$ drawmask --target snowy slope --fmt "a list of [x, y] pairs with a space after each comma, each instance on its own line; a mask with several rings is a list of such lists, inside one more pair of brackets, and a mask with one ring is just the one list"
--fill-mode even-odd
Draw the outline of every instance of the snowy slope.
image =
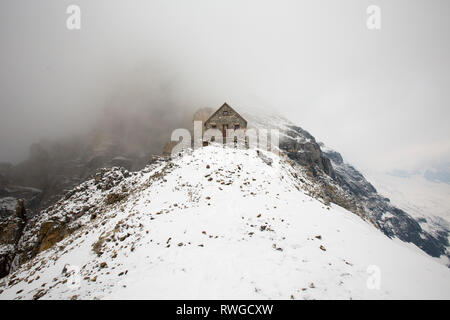
[[[444, 202], [448, 202], [448, 188], [440, 192], [434, 192], [432, 196], [424, 195], [425, 185], [421, 184], [416, 190], [421, 190], [410, 197], [409, 206], [404, 206], [405, 202], [397, 201], [399, 197], [385, 192], [379, 193], [360, 171], [344, 160], [338, 152], [317, 141], [310, 133], [281, 116], [262, 114], [254, 111], [245, 113], [250, 127], [263, 128], [277, 128], [280, 132], [280, 151], [284, 153], [292, 160], [310, 172], [310, 181], [317, 186], [316, 191], [322, 199], [339, 205], [373, 223], [389, 237], [415, 244], [431, 256], [437, 258], [444, 264], [450, 267], [450, 229], [448, 220], [439, 216], [439, 212], [448, 207]], [[388, 184], [389, 188], [397, 186], [397, 190], [404, 194], [409, 192], [411, 188], [392, 183]], [[432, 209], [429, 201], [427, 201], [428, 206], [424, 209], [422, 198], [432, 199]], [[391, 195], [394, 201], [390, 202]]]
[[[440, 264], [413, 245], [390, 239], [368, 222], [338, 206], [327, 206], [306, 194], [310, 186], [300, 183], [298, 177], [304, 173], [289, 162], [272, 154], [273, 164], [269, 165], [258, 157], [255, 150], [239, 150], [208, 146], [171, 161], [163, 161], [129, 175], [116, 168], [110, 173], [122, 176], [119, 183], [104, 191], [94, 178], [83, 184], [67, 199], [62, 199], [55, 210], [43, 215], [41, 225], [48, 219], [65, 219], [78, 226], [63, 240], [39, 254], [6, 277], [0, 286], [0, 299], [90, 299], [94, 298], [215, 299], [343, 299], [450, 298], [450, 269]], [[101, 204], [102, 210], [93, 214], [79, 214], [83, 207]], [[372, 270], [379, 270], [380, 289], [370, 287]], [[110, 194], [127, 194], [119, 201], [112, 203]], [[29, 230], [23, 244], [35, 238]]]

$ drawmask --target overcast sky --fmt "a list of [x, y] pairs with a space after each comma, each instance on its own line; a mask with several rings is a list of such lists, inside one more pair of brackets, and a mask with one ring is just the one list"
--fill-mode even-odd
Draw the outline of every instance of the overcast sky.
[[[364, 170], [386, 171], [396, 169], [415, 169], [450, 162], [450, 2], [446, 0], [394, 1], [336, 0], [284, 1], [142, 0], [102, 1], [96, 0], [46, 1], [1, 0], [0, 9], [0, 161], [18, 161], [26, 156], [29, 144], [43, 138], [82, 132], [91, 126], [102, 109], [119, 95], [139, 93], [124, 108], [156, 96], [155, 103], [172, 103], [188, 110], [207, 106], [215, 108], [227, 101], [238, 110], [241, 105], [276, 110], [307, 130], [319, 140], [341, 152], [347, 161]], [[81, 7], [81, 30], [69, 31], [66, 27], [66, 7], [75, 3]], [[368, 30], [366, 8], [373, 3], [381, 8], [381, 30]]]

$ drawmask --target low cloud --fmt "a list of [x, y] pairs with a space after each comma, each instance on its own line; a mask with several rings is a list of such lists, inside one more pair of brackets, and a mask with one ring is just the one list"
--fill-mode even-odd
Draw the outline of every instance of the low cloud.
[[371, 31], [366, 28], [366, 4], [356, 0], [339, 2], [257, 1], [135, 1], [131, 2], [77, 1], [82, 13], [81, 30], [66, 30], [66, 8], [72, 1], [21, 2], [8, 0], [0, 3], [0, 115], [0, 161], [20, 161], [26, 157], [29, 145], [42, 139], [58, 139], [106, 128], [128, 140], [130, 149], [145, 140], [137, 128], [151, 128], [155, 151], [165, 140], [165, 132], [188, 122], [194, 110], [203, 107], [216, 108], [226, 101], [237, 108], [247, 106], [262, 110], [272, 108], [312, 133], [319, 140], [341, 152], [346, 160], [360, 168], [382, 171], [397, 169], [425, 167], [450, 160], [450, 128], [447, 123], [450, 79], [450, 40], [441, 35], [450, 28], [448, 1], [402, 1], [381, 3], [382, 30]]

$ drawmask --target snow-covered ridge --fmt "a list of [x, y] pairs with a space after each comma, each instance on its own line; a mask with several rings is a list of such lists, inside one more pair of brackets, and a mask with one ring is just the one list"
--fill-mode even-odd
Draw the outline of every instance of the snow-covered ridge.
[[343, 160], [342, 156], [336, 151], [326, 147], [323, 143], [318, 143], [311, 134], [283, 117], [275, 115], [271, 116], [254, 112], [247, 112], [246, 116], [249, 120], [249, 124], [257, 128], [274, 128], [280, 130], [280, 150], [296, 163], [309, 171], [312, 183], [316, 186], [316, 194], [324, 200], [340, 205], [374, 224], [388, 236], [394, 238], [413, 243], [430, 255], [439, 259], [443, 263], [450, 267], [450, 229], [445, 221], [433, 218], [429, 215], [425, 218], [416, 219], [417, 214], [409, 210], [405, 211], [390, 202], [388, 198], [379, 194], [373, 186], [363, 175], [351, 165]]
[[[0, 287], [0, 299], [23, 299], [160, 298], [307, 299], [330, 298], [450, 298], [450, 270], [439, 264], [415, 247], [387, 237], [371, 224], [337, 205], [328, 205], [310, 196], [312, 188], [303, 169], [284, 157], [271, 154], [272, 166], [258, 156], [255, 150], [240, 150], [209, 146], [168, 161], [161, 161], [141, 171], [131, 173], [119, 168], [105, 170], [69, 193], [28, 228], [20, 244], [22, 249], [38, 245], [41, 252], [2, 280]], [[52, 232], [42, 233], [43, 226], [50, 221], [57, 222], [49, 226], [49, 230], [58, 230], [58, 226], [66, 225], [63, 238], [52, 245]], [[368, 286], [368, 269], [379, 271], [379, 289]]]

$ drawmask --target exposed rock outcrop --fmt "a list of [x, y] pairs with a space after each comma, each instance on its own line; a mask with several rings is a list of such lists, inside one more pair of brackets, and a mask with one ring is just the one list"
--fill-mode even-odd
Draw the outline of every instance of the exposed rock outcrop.
[[15, 209], [16, 215], [10, 216], [2, 221], [0, 221], [0, 277], [3, 277], [8, 274], [15, 255], [17, 248], [17, 244], [21, 237], [27, 220], [26, 215], [26, 211], [23, 199], [19, 199], [17, 203], [16, 210]]
[[16, 216], [9, 217], [0, 227], [0, 233], [5, 236], [0, 239], [4, 245], [0, 255], [1, 267], [3, 277], [13, 268], [29, 260], [41, 252], [50, 248], [83, 226], [79, 218], [85, 216], [97, 218], [106, 207], [115, 205], [120, 201], [126, 198], [131, 187], [122, 183], [130, 174], [125, 168], [114, 167], [110, 169], [105, 168], [100, 170], [88, 180], [71, 190], [67, 191], [63, 197], [55, 204], [42, 211], [40, 215], [33, 216], [25, 226], [25, 220], [20, 217], [27, 217], [23, 202], [19, 200], [16, 210]]

